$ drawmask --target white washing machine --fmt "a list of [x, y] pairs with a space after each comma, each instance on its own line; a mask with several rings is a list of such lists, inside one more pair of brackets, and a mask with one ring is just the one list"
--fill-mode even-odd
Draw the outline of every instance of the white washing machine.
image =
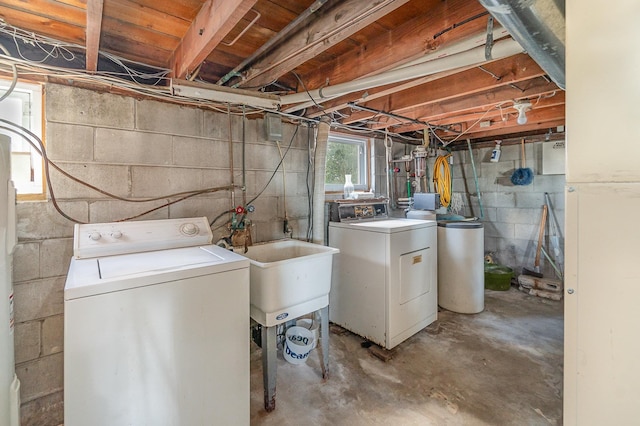
[[64, 426], [249, 424], [249, 261], [243, 257], [211, 244], [212, 236], [207, 218], [197, 218], [98, 224], [75, 225], [74, 251], [64, 291]]
[[329, 245], [341, 250], [334, 260], [334, 264], [329, 308], [331, 321], [383, 347], [390, 349], [412, 336], [437, 319], [437, 234], [435, 221], [388, 218], [386, 203], [340, 205], [340, 222], [329, 222]]

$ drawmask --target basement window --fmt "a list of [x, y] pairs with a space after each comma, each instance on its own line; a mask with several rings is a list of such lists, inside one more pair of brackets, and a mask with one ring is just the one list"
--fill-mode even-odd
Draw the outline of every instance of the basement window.
[[367, 138], [336, 133], [330, 133], [328, 140], [326, 162], [325, 192], [335, 192], [342, 191], [345, 181], [345, 175], [350, 174], [356, 191], [369, 191], [369, 170], [370, 164], [368, 160], [368, 154], [370, 150], [370, 140]]
[[[43, 199], [44, 191], [43, 166], [42, 157], [27, 141], [14, 131], [10, 131], [5, 128], [18, 129], [18, 125], [32, 132], [42, 140], [42, 85], [18, 82], [11, 94], [0, 103], [0, 118], [12, 122], [15, 126], [0, 121], [0, 133], [11, 137], [11, 176], [20, 199]], [[10, 88], [11, 81], [0, 79], [0, 97]]]

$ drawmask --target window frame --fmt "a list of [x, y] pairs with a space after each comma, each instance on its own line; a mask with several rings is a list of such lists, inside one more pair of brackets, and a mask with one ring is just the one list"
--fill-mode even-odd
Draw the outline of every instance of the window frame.
[[[359, 184], [354, 184], [354, 191], [369, 191], [371, 187], [371, 152], [372, 148], [371, 139], [367, 137], [360, 136], [336, 132], [330, 132], [328, 139], [327, 144], [337, 143], [361, 146], [362, 151], [359, 155], [359, 165], [360, 171], [358, 177]], [[325, 177], [325, 193], [333, 192], [337, 193], [343, 191], [344, 183], [336, 184], [327, 183]]]
[[[7, 99], [14, 98], [20, 98], [23, 103], [27, 97], [29, 105], [28, 116], [23, 115], [21, 122], [16, 124], [26, 128], [39, 137], [45, 145], [44, 130], [44, 89], [42, 84], [31, 81], [18, 80], [13, 91]], [[34, 162], [33, 166], [33, 170], [36, 174], [38, 179], [28, 188], [28, 192], [20, 192], [18, 183], [16, 181], [17, 200], [21, 201], [42, 200], [46, 199], [46, 179], [43, 159], [39, 154], [35, 153], [32, 147], [29, 147], [29, 151]], [[20, 140], [22, 144], [27, 144], [26, 140], [16, 133], [3, 130], [2, 133], [8, 135], [12, 140], [12, 146], [11, 153], [16, 152], [13, 147], [13, 141]], [[4, 77], [0, 77], [0, 93], [4, 93], [11, 86], [11, 80]]]

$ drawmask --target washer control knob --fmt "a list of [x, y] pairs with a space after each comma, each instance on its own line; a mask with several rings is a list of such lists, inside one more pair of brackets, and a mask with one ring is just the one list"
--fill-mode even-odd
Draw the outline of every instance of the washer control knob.
[[184, 235], [191, 236], [197, 235], [199, 232], [199, 227], [192, 223], [186, 223], [182, 225], [181, 224], [180, 230]]
[[101, 239], [101, 235], [99, 232], [95, 231], [89, 234], [89, 238], [94, 241], [97, 241]]
[[111, 236], [115, 239], [120, 239], [122, 236], [122, 232], [120, 231], [113, 231], [111, 234]]

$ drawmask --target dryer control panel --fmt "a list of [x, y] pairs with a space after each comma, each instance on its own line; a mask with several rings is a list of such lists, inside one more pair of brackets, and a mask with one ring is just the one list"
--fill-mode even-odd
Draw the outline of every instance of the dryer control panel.
[[213, 237], [208, 221], [206, 217], [124, 222], [88, 224], [76, 224], [74, 230], [74, 257], [80, 259], [160, 250], [205, 245], [211, 244]]
[[347, 204], [338, 204], [338, 221], [344, 222], [349, 221], [358, 221], [367, 220], [384, 219], [388, 219], [388, 204], [383, 202], [381, 203], [369, 203]]

